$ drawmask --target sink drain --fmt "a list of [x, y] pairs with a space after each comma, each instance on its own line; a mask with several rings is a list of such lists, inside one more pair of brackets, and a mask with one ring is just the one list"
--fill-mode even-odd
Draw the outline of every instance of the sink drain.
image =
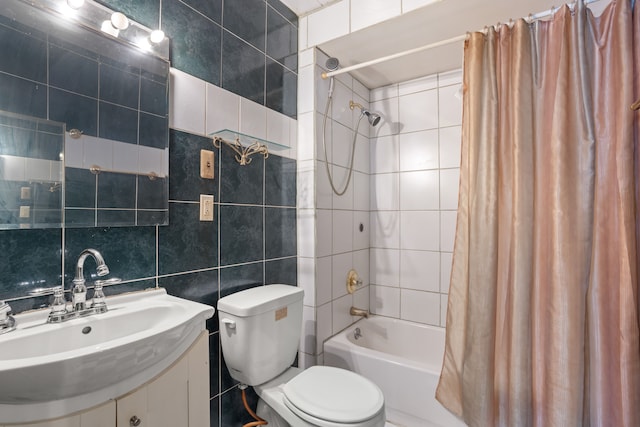
[[82, 329], [82, 333], [85, 334], [89, 334], [91, 332], [92, 328], [88, 326]]

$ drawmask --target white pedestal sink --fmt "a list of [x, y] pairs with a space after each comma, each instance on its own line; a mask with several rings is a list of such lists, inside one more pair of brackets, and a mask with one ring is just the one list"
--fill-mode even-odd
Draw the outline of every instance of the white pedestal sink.
[[45, 309], [16, 315], [17, 330], [0, 336], [0, 423], [15, 423], [62, 416], [91, 407], [122, 395], [149, 381], [168, 367], [185, 352], [205, 328], [205, 321], [214, 315], [214, 307], [167, 295], [165, 290], [161, 288], [106, 298], [109, 312], [56, 324], [46, 323], [49, 310]]

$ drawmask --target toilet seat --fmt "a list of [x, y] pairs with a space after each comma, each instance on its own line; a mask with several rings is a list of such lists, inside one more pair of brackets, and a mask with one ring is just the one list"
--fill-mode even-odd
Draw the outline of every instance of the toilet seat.
[[298, 416], [304, 420], [318, 426], [332, 426], [343, 425], [352, 426], [367, 425], [367, 421], [377, 417], [384, 408], [384, 398], [380, 389], [371, 381], [353, 372], [337, 368], [325, 366], [314, 366], [303, 371], [285, 384], [283, 388], [284, 400], [285, 405]]

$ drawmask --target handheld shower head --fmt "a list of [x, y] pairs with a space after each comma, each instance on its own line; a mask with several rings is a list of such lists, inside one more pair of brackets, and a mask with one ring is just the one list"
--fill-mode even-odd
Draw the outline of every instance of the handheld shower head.
[[353, 110], [356, 107], [360, 109], [361, 110], [361, 114], [366, 116], [371, 126], [376, 126], [379, 122], [381, 120], [381, 116], [377, 113], [373, 113], [366, 109], [360, 104], [353, 101], [350, 101], [349, 107]]

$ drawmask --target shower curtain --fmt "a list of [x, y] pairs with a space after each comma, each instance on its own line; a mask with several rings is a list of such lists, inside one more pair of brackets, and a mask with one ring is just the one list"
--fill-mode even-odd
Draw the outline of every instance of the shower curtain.
[[[634, 33], [640, 33], [639, 16], [632, 17], [632, 4], [627, 0], [616, 0], [596, 19], [580, 1], [573, 12], [565, 5], [548, 21], [529, 24], [520, 19], [512, 28], [506, 26], [471, 35], [465, 46], [462, 155], [458, 218], [447, 317], [447, 334], [444, 361], [436, 396], [441, 403], [471, 426], [640, 426], [640, 356], [638, 318], [636, 195], [639, 181], [634, 173], [635, 146], [634, 123], [640, 116], [629, 109], [634, 100], [634, 83], [640, 76], [634, 68]], [[635, 56], [640, 59], [640, 38], [636, 34]]]

